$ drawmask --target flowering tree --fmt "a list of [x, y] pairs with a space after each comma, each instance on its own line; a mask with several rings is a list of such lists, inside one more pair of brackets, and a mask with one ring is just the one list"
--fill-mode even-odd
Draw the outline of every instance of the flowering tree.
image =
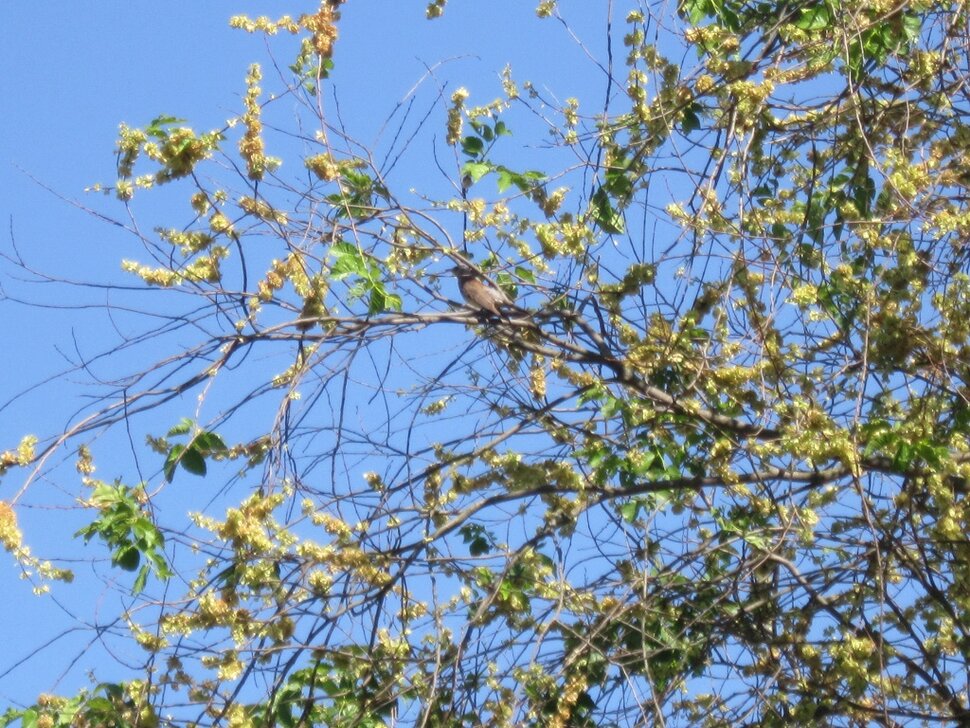
[[[513, 726], [970, 724], [970, 505], [968, 195], [970, 34], [963, 2], [699, 1], [602, 3], [607, 37], [588, 54], [603, 74], [588, 98], [554, 99], [555, 79], [518, 79], [513, 58], [496, 90], [458, 87], [436, 66], [395, 109], [382, 147], [360, 144], [327, 90], [340, 65], [338, 0], [326, 0], [302, 16], [231, 20], [244, 31], [299, 38], [296, 56], [266, 94], [261, 66], [250, 67], [241, 112], [226, 128], [203, 133], [173, 116], [120, 130], [117, 181], [103, 189], [141, 252], [122, 264], [136, 285], [116, 285], [117, 340], [106, 354], [116, 372], [66, 430], [4, 453], [0, 540], [40, 590], [73, 572], [32, 555], [17, 524], [20, 501], [73, 493], [87, 520], [77, 535], [119, 608], [103, 639], [132, 648], [129, 678], [7, 712], [0, 725]], [[461, 304], [451, 270], [456, 264], [518, 303], [496, 313]], [[536, 9], [549, 33], [575, 33], [568, 12], [547, 0]], [[173, 192], [159, 225], [142, 224], [138, 204]], [[98, 480], [102, 459], [125, 457], [130, 478]], [[427, 16], [462, 11], [435, 0]], [[75, 458], [80, 481], [63, 471], [65, 455]]]

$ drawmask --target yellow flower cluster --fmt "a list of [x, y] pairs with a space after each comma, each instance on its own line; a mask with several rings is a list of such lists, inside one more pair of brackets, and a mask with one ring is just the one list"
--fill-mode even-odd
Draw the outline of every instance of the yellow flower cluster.
[[537, 401], [541, 401], [546, 397], [547, 387], [546, 376], [544, 362], [544, 358], [540, 356], [536, 356], [533, 361], [533, 365], [530, 370], [530, 390]]
[[270, 268], [263, 279], [259, 281], [257, 286], [258, 292], [258, 302], [267, 302], [272, 300], [274, 293], [281, 288], [289, 278], [292, 268], [293, 256], [288, 256], [285, 260], [274, 259], [271, 263]]
[[221, 278], [221, 273], [219, 265], [219, 260], [228, 256], [228, 249], [221, 246], [217, 246], [212, 249], [212, 254], [198, 258], [188, 265], [183, 272], [184, 279], [189, 281], [198, 282], [203, 282], [217, 283]]
[[129, 630], [137, 644], [150, 653], [157, 653], [169, 645], [168, 641], [164, 635], [160, 635], [154, 634], [145, 630], [129, 618], [128, 623]]
[[352, 537], [353, 530], [346, 522], [327, 513], [323, 512], [318, 512], [311, 515], [311, 522], [321, 527], [328, 533], [342, 540], [348, 540]]
[[737, 80], [728, 85], [728, 89], [737, 99], [737, 120], [742, 128], [752, 127], [757, 118], [757, 114], [761, 111], [765, 100], [774, 92], [774, 83], [768, 80], [759, 83], [748, 80]]
[[583, 694], [588, 686], [586, 678], [581, 674], [570, 675], [559, 697], [557, 711], [548, 724], [552, 728], [565, 728], [571, 724], [575, 705]]
[[257, 200], [248, 196], [242, 196], [239, 200], [239, 205], [242, 210], [248, 214], [283, 225], [287, 223], [289, 219], [287, 213], [281, 210], [277, 210], [263, 200]]
[[506, 65], [501, 74], [503, 90], [507, 101], [513, 100], [519, 98], [519, 89], [512, 77], [511, 65]]
[[0, 475], [4, 474], [10, 467], [18, 465], [24, 467], [30, 464], [34, 457], [35, 447], [38, 441], [36, 436], [28, 435], [23, 438], [15, 451], [8, 450], [0, 453]]
[[245, 667], [234, 650], [228, 650], [220, 654], [204, 656], [201, 661], [204, 666], [217, 669], [217, 673], [220, 680], [234, 680], [241, 675]]
[[314, 595], [321, 596], [326, 596], [329, 592], [334, 580], [332, 576], [320, 569], [315, 569], [310, 571], [307, 577], [307, 584]]
[[127, 260], [123, 260], [121, 264], [122, 270], [136, 275], [148, 284], [164, 287], [171, 287], [181, 284], [183, 280], [182, 276], [166, 268], [153, 268], [141, 265], [135, 261]]
[[297, 556], [325, 567], [326, 571], [315, 570], [310, 572], [312, 579], [308, 578], [309, 587], [316, 592], [326, 592], [333, 582], [333, 577], [347, 571], [361, 582], [367, 585], [380, 587], [389, 584], [391, 577], [387, 570], [386, 560], [374, 553], [363, 550], [354, 546], [344, 546], [337, 548], [331, 545], [322, 545], [309, 541], [303, 541], [296, 548]]
[[536, 9], [536, 15], [540, 18], [550, 17], [555, 12], [557, 4], [557, 0], [541, 0]]
[[302, 15], [298, 23], [312, 34], [311, 44], [315, 52], [322, 58], [327, 59], [332, 56], [333, 47], [338, 35], [336, 23], [340, 16], [335, 7], [338, 3], [331, 0], [322, 0], [318, 12], [312, 15]]
[[315, 175], [321, 180], [329, 182], [335, 180], [339, 177], [341, 168], [340, 163], [336, 160], [328, 153], [323, 153], [307, 157], [304, 161], [305, 166]]
[[247, 85], [247, 92], [244, 98], [244, 103], [246, 110], [242, 117], [246, 130], [239, 144], [240, 154], [247, 162], [247, 172], [250, 179], [261, 180], [265, 172], [275, 169], [279, 166], [280, 160], [272, 157], [268, 157], [265, 153], [265, 143], [262, 137], [261, 108], [259, 102], [259, 97], [261, 90], [259, 83], [262, 77], [260, 65], [255, 63], [250, 66], [246, 81]]
[[189, 127], [180, 127], [169, 130], [162, 143], [150, 142], [143, 144], [142, 149], [147, 157], [163, 166], [162, 170], [156, 174], [156, 181], [160, 183], [185, 176], [191, 173], [198, 162], [208, 158], [217, 147], [222, 137], [221, 132], [214, 132], [198, 135]]
[[839, 674], [848, 681], [850, 686], [863, 686], [869, 684], [874, 671], [878, 671], [880, 652], [871, 639], [865, 636], [857, 636], [849, 634], [844, 634], [842, 640], [835, 640], [829, 648], [829, 653], [838, 666]]
[[84, 476], [89, 476], [94, 473], [95, 467], [92, 455], [87, 445], [82, 444], [78, 448], [78, 460], [75, 467], [78, 473]]
[[122, 122], [119, 128], [119, 138], [116, 144], [118, 151], [118, 160], [117, 169], [120, 177], [127, 178], [131, 176], [133, 171], [133, 166], [139, 155], [142, 146], [147, 140], [147, 135], [141, 130], [130, 127]]
[[156, 231], [160, 238], [172, 245], [179, 247], [182, 254], [188, 256], [206, 249], [214, 240], [213, 236], [207, 232], [201, 231], [188, 231], [172, 228], [165, 229], [160, 227]]
[[447, 0], [431, 0], [426, 7], [426, 16], [428, 19], [432, 19], [442, 16]]
[[257, 553], [266, 554], [274, 553], [278, 547], [278, 540], [274, 540], [269, 534], [278, 535], [279, 528], [271, 516], [274, 509], [280, 505], [285, 497], [282, 493], [266, 496], [259, 493], [255, 493], [242, 502], [239, 509], [229, 509], [224, 523], [216, 527], [216, 532], [219, 537], [234, 544], [237, 548], [242, 547]]
[[423, 414], [432, 416], [439, 414], [445, 410], [445, 409], [453, 397], [447, 396], [429, 404], [421, 410]]
[[300, 27], [289, 15], [285, 15], [274, 21], [266, 16], [261, 16], [255, 19], [251, 19], [247, 16], [243, 15], [237, 15], [230, 18], [229, 24], [231, 28], [241, 29], [249, 33], [262, 32], [268, 35], [275, 35], [281, 30], [294, 34], [298, 32]]
[[470, 96], [468, 91], [465, 87], [460, 87], [451, 95], [452, 107], [448, 110], [446, 127], [447, 133], [446, 139], [448, 144], [455, 144], [460, 140], [462, 132], [462, 116], [465, 100]]
[[10, 505], [4, 501], [0, 501], [0, 543], [6, 550], [11, 552], [19, 548], [22, 542], [22, 534], [18, 526], [16, 515]]
[[739, 38], [728, 29], [716, 24], [702, 26], [694, 26], [687, 29], [684, 35], [685, 39], [692, 44], [699, 45], [707, 50], [716, 49], [719, 55], [726, 56], [731, 54], [738, 50], [740, 43]]
[[560, 256], [572, 256], [578, 258], [584, 257], [595, 241], [595, 235], [590, 227], [582, 223], [564, 220], [558, 223], [539, 223], [534, 226], [534, 233], [542, 248], [543, 254], [548, 258], [554, 258]]

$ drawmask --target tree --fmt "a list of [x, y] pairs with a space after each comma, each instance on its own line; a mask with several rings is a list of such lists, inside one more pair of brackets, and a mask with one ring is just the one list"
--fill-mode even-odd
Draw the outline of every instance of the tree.
[[[152, 296], [149, 304], [118, 304], [117, 375], [65, 431], [2, 454], [6, 480], [25, 467], [21, 493], [0, 504], [0, 540], [39, 584], [70, 574], [26, 550], [16, 521], [19, 497], [52, 481], [70, 489], [61, 461], [75, 451], [88, 520], [76, 535], [111, 557], [98, 571], [119, 596], [110, 638], [145, 650], [129, 678], [6, 713], [5, 725], [515, 726], [970, 724], [970, 505], [968, 201], [965, 161], [970, 153], [968, 11], [958, 2], [718, 1], [601, 4], [608, 37], [591, 55], [603, 81], [591, 98], [556, 101], [542, 84], [502, 72], [502, 96], [448, 85], [438, 67], [394, 110], [390, 140], [377, 149], [359, 143], [328, 96], [329, 77], [340, 69], [338, 0], [326, 0], [300, 17], [232, 19], [242, 30], [300, 38], [299, 52], [272, 95], [263, 94], [261, 66], [250, 67], [241, 116], [228, 128], [202, 133], [174, 116], [120, 129], [117, 182], [107, 189], [144, 254], [122, 265]], [[462, 306], [448, 268], [471, 265], [530, 313], [504, 317]], [[99, 446], [146, 432], [149, 450], [130, 446], [130, 477], [109, 484], [94, 477]], [[136, 221], [139, 202], [165, 185], [184, 205], [152, 231]], [[551, 32], [572, 32], [567, 11], [546, 0], [536, 10]], [[442, 175], [437, 179], [397, 174], [411, 160]], [[460, 11], [434, 0], [427, 16]], [[130, 370], [130, 351], [154, 357]]]

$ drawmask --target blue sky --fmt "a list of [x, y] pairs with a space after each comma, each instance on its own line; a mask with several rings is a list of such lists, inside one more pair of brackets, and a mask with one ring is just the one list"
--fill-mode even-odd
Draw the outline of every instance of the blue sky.
[[[71, 203], [124, 213], [111, 199], [84, 194], [84, 188], [96, 182], [111, 184], [114, 176], [114, 144], [119, 122], [141, 127], [160, 114], [178, 115], [199, 131], [220, 127], [239, 111], [248, 63], [263, 62], [266, 89], [274, 87], [272, 66], [262, 37], [229, 29], [227, 18], [237, 13], [277, 15], [312, 10], [312, 3], [179, 1], [161, 4], [140, 2], [0, 3], [0, 99], [0, 250], [10, 256], [14, 245], [30, 266], [49, 275], [126, 283], [118, 264], [131, 251], [125, 234]], [[333, 81], [342, 119], [361, 142], [374, 144], [385, 118], [431, 65], [447, 60], [436, 72], [436, 80], [452, 90], [462, 83], [472, 91], [471, 103], [484, 103], [501, 94], [498, 73], [512, 59], [517, 79], [535, 79], [542, 91], [560, 99], [602, 86], [600, 71], [553, 21], [538, 21], [528, 0], [453, 1], [442, 19], [425, 22], [423, 0], [354, 0], [345, 7]], [[24, 433], [58, 433], [81, 403], [75, 377], [57, 377], [74, 351], [93, 351], [108, 332], [102, 310], [75, 307], [105, 303], [96, 292], [79, 292], [77, 301], [48, 286], [25, 286], [9, 277], [13, 268], [5, 264], [0, 282], [8, 297], [0, 300], [5, 353], [0, 392], [0, 448], [12, 447]], [[105, 595], [79, 585], [56, 588], [53, 597], [33, 597], [8, 558], [0, 561], [0, 707], [31, 699], [40, 691], [71, 692], [86, 683], [85, 668], [110, 662], [96, 646], [84, 655], [91, 634], [79, 633], [60, 638], [22, 664], [17, 662], [66, 628]], [[17, 514], [37, 555], [68, 555], [84, 547], [69, 538], [70, 529], [37, 498]], [[576, 0], [562, 5], [595, 54], [602, 54], [603, 27], [585, 26], [581, 14], [597, 4]], [[417, 186], [435, 187], [447, 183], [436, 169], [404, 166], [398, 172]], [[282, 39], [272, 45], [278, 64], [285, 69], [292, 46]], [[0, 501], [19, 488], [16, 475], [0, 480]], [[444, 110], [439, 106], [429, 123], [443, 136]], [[127, 476], [106, 463], [102, 477]], [[76, 554], [82, 561], [98, 547], [94, 544]], [[41, 307], [21, 305], [20, 297], [45, 304]], [[46, 382], [23, 398], [16, 396], [33, 385]], [[170, 211], [151, 202], [161, 218]], [[70, 671], [66, 663], [76, 655], [80, 658]], [[539, 85], [553, 77], [557, 87]]]

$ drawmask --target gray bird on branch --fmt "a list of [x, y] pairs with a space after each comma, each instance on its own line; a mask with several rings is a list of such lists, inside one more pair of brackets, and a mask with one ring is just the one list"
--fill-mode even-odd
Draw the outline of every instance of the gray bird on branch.
[[449, 271], [456, 276], [461, 296], [468, 305], [474, 309], [492, 314], [497, 317], [507, 319], [509, 313], [521, 315], [529, 315], [526, 311], [518, 307], [504, 292], [475, 270], [469, 267], [459, 265]]

